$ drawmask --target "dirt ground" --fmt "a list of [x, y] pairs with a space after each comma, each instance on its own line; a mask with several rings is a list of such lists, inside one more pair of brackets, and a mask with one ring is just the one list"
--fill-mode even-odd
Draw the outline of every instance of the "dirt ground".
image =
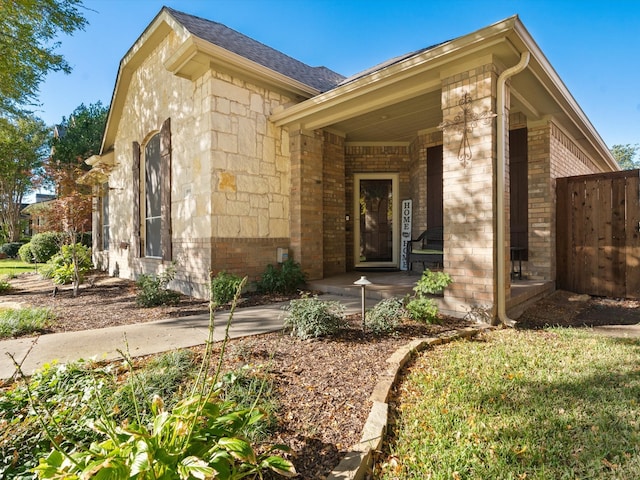
[[[398, 348], [414, 338], [437, 335], [469, 324], [465, 321], [442, 317], [440, 325], [404, 324], [394, 336], [377, 337], [361, 332], [359, 314], [350, 318], [350, 328], [337, 338], [326, 340], [303, 341], [280, 333], [269, 334], [235, 340], [228, 345], [226, 362], [229, 369], [246, 365], [267, 370], [275, 381], [280, 401], [280, 425], [273, 441], [289, 445], [293, 451], [291, 457], [302, 479], [323, 479], [339, 462], [351, 445], [357, 443], [371, 407], [369, 397], [387, 358]], [[25, 274], [9, 281], [14, 289], [0, 297], [0, 302], [9, 305], [13, 303], [50, 307], [59, 318], [49, 326], [47, 333], [96, 328], [204, 313], [208, 311], [208, 302], [183, 296], [178, 306], [142, 309], [135, 304], [136, 288], [134, 282], [97, 275], [90, 278], [88, 285], [83, 286], [79, 296], [74, 299], [70, 287], [61, 287], [54, 296], [52, 283], [34, 274]], [[518, 320], [519, 328], [542, 328], [548, 325], [575, 327], [623, 322], [640, 323], [640, 310], [638, 302], [580, 297], [568, 292], [559, 291], [528, 309]], [[240, 306], [256, 305], [276, 301], [286, 301], [286, 297], [251, 295], [242, 299]]]

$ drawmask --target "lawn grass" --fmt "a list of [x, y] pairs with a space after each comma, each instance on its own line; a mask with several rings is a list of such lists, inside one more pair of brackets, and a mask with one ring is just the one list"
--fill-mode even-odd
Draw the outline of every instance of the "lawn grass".
[[484, 335], [478, 340], [457, 342], [421, 353], [409, 369], [399, 388], [392, 410], [389, 438], [376, 468], [376, 479], [483, 479], [640, 478], [640, 341], [603, 338], [585, 331], [552, 329], [540, 331], [501, 330]]
[[35, 265], [26, 263], [19, 259], [0, 259], [0, 277], [5, 276], [13, 276], [22, 273], [31, 272], [35, 271]]

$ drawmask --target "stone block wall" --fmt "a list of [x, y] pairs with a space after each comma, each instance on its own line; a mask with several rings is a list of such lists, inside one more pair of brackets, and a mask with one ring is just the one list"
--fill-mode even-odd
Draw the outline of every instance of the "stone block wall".
[[135, 278], [141, 273], [155, 273], [167, 267], [160, 259], [134, 257], [133, 211], [134, 185], [132, 172], [134, 140], [144, 146], [145, 141], [157, 132], [165, 119], [171, 118], [172, 167], [171, 199], [173, 260], [178, 268], [175, 286], [183, 292], [200, 296], [208, 295], [209, 272], [225, 270], [256, 279], [270, 263], [276, 263], [276, 247], [289, 247], [290, 187], [291, 180], [288, 133], [267, 121], [273, 108], [292, 100], [282, 94], [271, 91], [236, 76], [211, 70], [193, 81], [175, 76], [164, 69], [164, 62], [178, 43], [173, 32], [135, 68], [128, 87], [114, 145], [116, 168], [110, 177], [111, 245], [108, 270], [126, 278]]

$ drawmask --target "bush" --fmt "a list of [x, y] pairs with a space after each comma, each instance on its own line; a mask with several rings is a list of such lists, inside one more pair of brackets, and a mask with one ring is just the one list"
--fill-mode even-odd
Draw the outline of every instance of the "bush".
[[34, 255], [31, 248], [31, 242], [23, 244], [18, 251], [18, 255], [23, 262], [28, 263], [34, 263]]
[[138, 305], [146, 308], [164, 305], [175, 305], [179, 303], [180, 299], [180, 293], [167, 289], [168, 283], [174, 279], [176, 273], [175, 266], [172, 265], [163, 272], [157, 275], [150, 275], [144, 274], [140, 275], [136, 283], [140, 290], [137, 295], [136, 301]]
[[269, 264], [257, 284], [258, 290], [264, 293], [274, 293], [287, 294], [294, 293], [297, 288], [305, 284], [307, 275], [303, 272], [299, 263], [294, 262], [291, 257], [278, 267]]
[[442, 272], [433, 272], [427, 269], [423, 273], [421, 278], [417, 283], [413, 290], [416, 292], [416, 296], [406, 304], [406, 309], [412, 319], [429, 323], [437, 322], [438, 308], [434, 300], [426, 296], [440, 295], [445, 288], [453, 282], [449, 274]]
[[55, 232], [43, 232], [45, 233], [40, 233], [33, 236], [31, 242], [31, 250], [36, 262], [39, 263], [45, 263], [59, 251], [60, 251], [60, 246], [62, 242], [62, 234]]
[[366, 312], [364, 325], [366, 330], [370, 331], [375, 334], [384, 334], [392, 332], [399, 324], [405, 313], [402, 301], [396, 298], [389, 298], [379, 302], [370, 310]]
[[11, 243], [6, 243], [0, 246], [0, 253], [5, 254], [9, 258], [17, 258], [20, 247], [24, 244], [21, 242], [9, 242]]
[[289, 313], [284, 324], [284, 328], [291, 328], [291, 335], [306, 339], [334, 335], [346, 325], [345, 316], [345, 307], [337, 301], [322, 301], [315, 297], [310, 297], [306, 296], [300, 299], [290, 301], [289, 305], [282, 307]]
[[5, 280], [0, 280], [0, 294], [5, 293], [11, 290], [11, 284], [9, 283]]
[[221, 270], [211, 281], [211, 299], [215, 305], [221, 305], [229, 303], [235, 296], [239, 286], [242, 282], [242, 278], [236, 275], [222, 271]]
[[452, 283], [450, 275], [444, 272], [433, 272], [428, 269], [424, 270], [421, 278], [417, 283], [413, 290], [420, 296], [433, 295], [440, 295], [446, 287]]
[[77, 267], [81, 282], [83, 278], [83, 274], [90, 270], [93, 266], [91, 256], [91, 249], [81, 244], [76, 244], [72, 245], [63, 245], [60, 252], [54, 255], [39, 271], [43, 277], [53, 279], [54, 283], [60, 285], [71, 283], [74, 278], [74, 253], [78, 263]]
[[10, 309], [0, 310], [0, 338], [8, 338], [42, 331], [55, 316], [48, 308], [24, 308], [22, 309]]
[[433, 323], [437, 322], [438, 307], [433, 299], [421, 297], [417, 297], [407, 303], [405, 308], [408, 312], [411, 319], [428, 323]]

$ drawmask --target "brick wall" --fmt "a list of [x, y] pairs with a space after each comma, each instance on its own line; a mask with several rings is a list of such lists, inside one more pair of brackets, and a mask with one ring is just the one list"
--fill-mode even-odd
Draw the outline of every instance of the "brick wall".
[[321, 131], [309, 132], [294, 131], [290, 133], [291, 171], [291, 197], [290, 245], [294, 260], [300, 263], [309, 280], [319, 279], [323, 278], [323, 206], [323, 135]]
[[345, 161], [344, 138], [324, 131], [323, 188], [323, 209], [324, 213], [323, 224], [323, 263], [324, 277], [346, 272], [346, 243], [345, 232], [346, 222], [345, 218], [349, 204], [345, 200]]
[[[452, 276], [454, 283], [445, 291], [444, 310], [459, 314], [468, 311], [469, 305], [493, 306], [495, 299], [494, 272], [495, 267], [494, 244], [494, 160], [496, 156], [495, 122], [479, 122], [468, 135], [468, 148], [473, 157], [465, 163], [459, 157], [462, 139], [461, 131], [452, 128], [444, 130], [443, 139], [444, 253], [445, 270]], [[474, 113], [495, 111], [497, 68], [490, 63], [460, 73], [442, 80], [442, 95], [443, 117], [444, 121], [453, 121], [461, 112], [460, 102], [465, 93], [470, 95], [473, 101], [471, 108]]]
[[347, 145], [345, 151], [345, 202], [350, 219], [346, 224], [346, 255], [347, 271], [355, 266], [354, 249], [354, 232], [355, 212], [353, 212], [354, 198], [354, 175], [360, 173], [399, 173], [399, 187], [398, 200], [411, 197], [411, 161], [408, 147], [402, 146], [361, 146]]

